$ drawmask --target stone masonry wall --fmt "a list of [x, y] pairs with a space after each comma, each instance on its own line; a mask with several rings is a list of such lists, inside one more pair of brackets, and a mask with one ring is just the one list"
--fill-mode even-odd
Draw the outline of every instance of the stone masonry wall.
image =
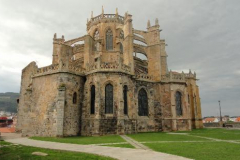
[[[94, 135], [117, 134], [131, 133], [153, 131], [158, 131], [162, 130], [161, 113], [161, 108], [159, 99], [153, 95], [160, 95], [156, 91], [159, 85], [147, 82], [137, 81], [132, 79], [128, 76], [124, 74], [113, 73], [109, 74], [100, 73], [96, 73], [88, 76], [85, 84], [84, 91], [85, 96], [84, 101], [82, 116], [82, 135]], [[148, 96], [149, 112], [149, 116], [138, 116], [138, 93], [141, 88], [144, 88], [147, 92]], [[113, 114], [105, 114], [105, 87], [108, 83], [112, 84], [114, 92], [113, 94], [114, 98], [114, 105]], [[95, 114], [90, 114], [90, 89], [92, 85], [95, 85]], [[124, 109], [123, 92], [123, 86], [127, 84], [128, 90], [128, 114], [124, 116], [123, 107]]]

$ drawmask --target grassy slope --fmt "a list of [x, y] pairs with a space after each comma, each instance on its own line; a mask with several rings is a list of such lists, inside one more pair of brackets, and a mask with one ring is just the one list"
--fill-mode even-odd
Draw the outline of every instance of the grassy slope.
[[[68, 159], [75, 160], [86, 160], [84, 159], [91, 160], [113, 160], [113, 159], [109, 157], [105, 157], [91, 154], [75, 152], [71, 152], [56, 150], [45, 149], [33, 147], [30, 147], [18, 145], [16, 146], [12, 145], [10, 146], [2, 147], [0, 150], [0, 159], [3, 160], [14, 160], [18, 159], [29, 160], [64, 160]], [[32, 155], [32, 152], [43, 152], [48, 154], [49, 155], [44, 157], [40, 156]], [[0, 146], [3, 145], [9, 145], [9, 143], [2, 141], [0, 141]]]
[[67, 137], [63, 138], [47, 137], [31, 137], [31, 139], [37, 140], [48, 141], [64, 143], [82, 144], [96, 144], [107, 143], [111, 143], [126, 142], [120, 136], [116, 135], [110, 135], [108, 136], [91, 137]]

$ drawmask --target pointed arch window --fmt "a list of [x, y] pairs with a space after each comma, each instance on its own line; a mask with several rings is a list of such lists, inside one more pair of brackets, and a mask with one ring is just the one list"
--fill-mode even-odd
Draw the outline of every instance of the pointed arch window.
[[177, 91], [175, 95], [176, 107], [176, 112], [177, 116], [181, 116], [182, 114], [182, 96], [181, 92]]
[[106, 50], [113, 50], [113, 34], [111, 29], [108, 29], [106, 32]]
[[77, 93], [75, 91], [73, 95], [73, 101], [72, 99], [74, 105], [75, 104], [77, 103]]
[[141, 89], [140, 90], [138, 94], [138, 112], [139, 116], [148, 116], [148, 100], [147, 93], [143, 88]]
[[105, 88], [105, 112], [106, 114], [110, 114], [113, 113], [113, 86], [111, 84], [107, 84]]
[[91, 87], [91, 107], [90, 112], [91, 114], [95, 114], [95, 87], [93, 84]]
[[124, 114], [128, 114], [128, 109], [127, 96], [128, 89], [127, 85], [124, 85], [123, 89], [123, 93], [124, 105]]
[[123, 46], [121, 42], [120, 45], [120, 53], [123, 53]]

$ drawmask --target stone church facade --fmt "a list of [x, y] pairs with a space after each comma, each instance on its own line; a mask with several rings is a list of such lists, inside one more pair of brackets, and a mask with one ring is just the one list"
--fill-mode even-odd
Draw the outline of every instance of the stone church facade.
[[151, 26], [148, 20], [147, 31], [133, 29], [132, 16], [127, 13], [123, 16], [118, 15], [117, 9], [115, 14], [104, 14], [103, 9], [101, 14], [95, 17], [91, 16], [91, 19], [87, 21], [87, 31], [86, 35], [70, 40], [65, 40], [63, 35], [60, 39], [55, 33], [53, 40], [53, 45], [52, 64], [48, 66], [40, 68], [33, 61], [22, 70], [20, 97], [18, 109], [18, 116], [17, 131], [21, 132], [24, 136], [74, 136], [81, 135], [85, 136], [115, 134], [128, 134], [142, 132], [151, 132], [185, 130], [190, 130], [194, 128], [202, 128], [202, 124], [201, 107], [199, 95], [199, 89], [196, 83], [196, 73], [181, 73], [169, 71], [167, 65], [167, 54], [165, 50], [165, 40], [160, 39], [160, 27], [156, 18], [155, 25]]

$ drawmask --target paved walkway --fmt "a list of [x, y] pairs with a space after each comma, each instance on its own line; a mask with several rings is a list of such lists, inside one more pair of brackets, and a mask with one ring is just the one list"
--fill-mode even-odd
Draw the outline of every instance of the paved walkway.
[[182, 157], [154, 151], [146, 149], [133, 149], [127, 148], [109, 147], [103, 146], [89, 145], [85, 145], [71, 144], [63, 143], [51, 142], [34, 140], [20, 137], [18, 134], [12, 134], [2, 133], [2, 138], [6, 141], [12, 143], [19, 144], [27, 146], [39, 147], [42, 148], [53, 149], [69, 151], [82, 152], [89, 153], [106, 156], [114, 158], [121, 160], [190, 160], [190, 159]]
[[121, 135], [122, 138], [132, 145], [137, 149], [152, 150], [146, 146], [145, 146], [142, 144], [129, 137], [125, 135]]

